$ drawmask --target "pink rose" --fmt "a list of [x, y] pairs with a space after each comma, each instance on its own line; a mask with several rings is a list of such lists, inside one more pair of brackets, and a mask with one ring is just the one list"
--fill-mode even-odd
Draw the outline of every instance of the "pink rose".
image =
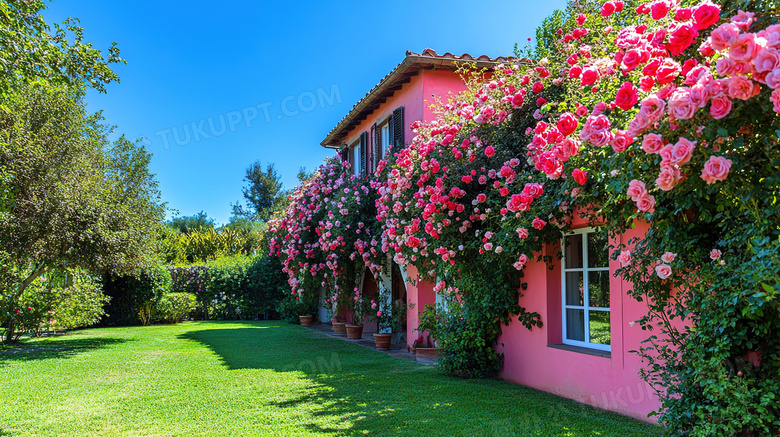
[[630, 251], [621, 251], [621, 252], [617, 259], [620, 263], [622, 267], [625, 267], [631, 263], [631, 255]]
[[528, 230], [526, 228], [520, 227], [522, 228], [517, 228], [516, 231], [518, 235], [519, 238], [523, 239], [528, 238], [529, 234]]
[[667, 251], [660, 257], [663, 262], [666, 263], [672, 263], [676, 258], [677, 254]]
[[696, 29], [701, 30], [705, 29], [718, 22], [720, 18], [720, 6], [714, 4], [708, 1], [701, 4], [693, 10], [693, 22]]
[[709, 256], [713, 261], [717, 260], [721, 257], [722, 253], [720, 250], [716, 249], [712, 249]]
[[640, 197], [636, 200], [636, 206], [640, 211], [652, 214], [654, 211], [655, 204], [655, 200], [654, 196], [649, 195], [645, 195]]
[[664, 145], [662, 135], [658, 134], [651, 133], [644, 136], [642, 143], [642, 148], [646, 153], [651, 154], [655, 154], [660, 152]]
[[727, 116], [730, 112], [732, 108], [732, 102], [728, 97], [723, 96], [723, 97], [714, 98], [711, 102], [710, 112], [711, 116], [715, 119], [721, 119]]
[[533, 221], [532, 220], [532, 225], [535, 229], [540, 230], [541, 230], [545, 227], [546, 223], [546, 222], [538, 217], [535, 217]]
[[732, 161], [721, 156], [711, 156], [708, 161], [703, 166], [701, 177], [707, 184], [711, 184], [717, 181], [724, 181], [727, 177], [729, 173]]
[[633, 143], [633, 137], [627, 134], [626, 131], [617, 129], [614, 134], [610, 144], [613, 150], [617, 153], [621, 153], [625, 151], [629, 145]]
[[773, 104], [773, 108], [776, 113], [780, 113], [780, 89], [775, 89], [772, 93], [770, 97], [770, 100]]
[[739, 10], [737, 15], [731, 17], [731, 22], [735, 24], [739, 28], [744, 31], [748, 31], [748, 30], [754, 19], [755, 14], [751, 12], [746, 12]]
[[663, 99], [654, 94], [651, 94], [641, 101], [639, 113], [648, 120], [648, 124], [652, 124], [662, 119], [664, 115], [666, 104]]
[[579, 105], [576, 110], [575, 112], [577, 116], [582, 117], [586, 115], [587, 115], [588, 111], [587, 107], [583, 105]]
[[377, 312], [377, 317], [382, 317], [382, 314], [384, 314], [380, 311]]
[[690, 161], [694, 147], [695, 147], [696, 143], [695, 141], [689, 141], [688, 139], [681, 137], [676, 144], [672, 147], [671, 152], [671, 161], [673, 164], [680, 165], [686, 164]]
[[748, 62], [752, 61], [756, 54], [755, 34], [746, 33], [738, 36], [736, 40], [729, 50], [729, 57], [733, 60], [739, 62]]
[[766, 84], [770, 89], [776, 89], [780, 88], [780, 68], [769, 72], [765, 78]]
[[638, 90], [632, 83], [627, 81], [628, 82], [624, 82], [617, 92], [615, 99], [615, 104], [620, 108], [627, 111], [633, 108], [638, 100]]
[[656, 266], [655, 269], [657, 276], [661, 279], [666, 279], [672, 275], [672, 268], [668, 265], [663, 263]]
[[660, 189], [664, 191], [669, 191], [674, 188], [674, 187], [680, 179], [681, 175], [679, 170], [676, 166], [670, 165], [661, 165], [661, 171], [658, 177], [655, 182]]
[[728, 96], [733, 99], [747, 100], [753, 95], [753, 82], [745, 76], [736, 76], [729, 79], [728, 86]]
[[494, 147], [490, 146], [487, 146], [484, 151], [485, 156], [490, 157], [491, 157], [494, 155], [495, 151]]
[[684, 87], [680, 87], [671, 96], [668, 101], [668, 113], [674, 118], [680, 120], [692, 119], [698, 107], [692, 101], [689, 89]]
[[780, 68], [780, 52], [771, 48], [765, 48], [759, 51], [753, 62], [753, 64], [756, 72], [769, 72]]
[[736, 75], [736, 62], [726, 57], [721, 57], [716, 62], [716, 71], [719, 76], [724, 77], [728, 77]]
[[724, 23], [712, 31], [711, 36], [711, 47], [715, 50], [720, 51], [731, 47], [735, 43], [740, 32], [736, 25], [732, 23]]
[[632, 198], [635, 202], [639, 198], [648, 194], [647, 192], [645, 183], [638, 180], [633, 180], [629, 183], [629, 187], [627, 191], [628, 196]]

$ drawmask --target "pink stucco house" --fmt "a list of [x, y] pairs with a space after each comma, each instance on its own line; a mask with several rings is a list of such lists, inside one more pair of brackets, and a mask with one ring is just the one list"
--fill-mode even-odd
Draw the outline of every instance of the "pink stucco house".
[[[574, 232], [567, 236], [563, 259], [551, 270], [542, 263], [529, 262], [525, 270], [525, 279], [529, 285], [521, 300], [526, 309], [541, 314], [544, 326], [530, 331], [517, 322], [505, 326], [497, 348], [506, 355], [500, 376], [504, 379], [644, 420], [660, 404], [651, 387], [638, 376], [642, 363], [638, 356], [628, 351], [639, 349], [648, 334], [633, 323], [646, 313], [647, 307], [626, 294], [632, 285], [612, 276], [619, 265], [607, 253], [608, 241], [602, 241], [584, 224], [574, 219]], [[325, 147], [343, 150], [356, 172], [371, 173], [389, 145], [402, 146], [409, 143], [413, 135], [410, 126], [412, 122], [433, 120], [435, 115], [429, 106], [437, 96], [446, 102], [448, 94], [465, 90], [465, 84], [455, 71], [459, 62], [468, 61], [483, 67], [512, 61], [504, 58], [440, 55], [429, 48], [419, 54], [408, 52], [403, 61], [360, 100], [320, 144]], [[432, 282], [419, 281], [414, 285], [404, 281], [408, 277], [417, 278], [415, 267], [404, 270], [393, 264], [392, 273], [382, 280], [392, 292], [392, 299], [403, 299], [414, 306], [407, 314], [407, 344], [413, 344], [420, 310], [438, 300]], [[647, 231], [647, 225], [639, 223], [629, 234], [622, 235], [616, 243], [625, 243]], [[378, 286], [368, 274], [362, 281], [363, 292], [371, 293]]]

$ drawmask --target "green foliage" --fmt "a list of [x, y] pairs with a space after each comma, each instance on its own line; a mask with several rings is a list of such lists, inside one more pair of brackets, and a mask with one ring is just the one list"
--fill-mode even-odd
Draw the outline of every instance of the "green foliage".
[[170, 292], [162, 295], [154, 304], [152, 320], [156, 322], [169, 323], [177, 323], [183, 320], [192, 312], [197, 308], [197, 299], [195, 295], [191, 293], [182, 293]]
[[107, 58], [90, 43], [84, 42], [83, 29], [78, 26], [78, 20], [70, 18], [61, 25], [55, 24], [53, 33], [40, 12], [46, 8], [44, 0], [1, 0], [0, 5], [0, 51], [3, 55], [3, 67], [0, 72], [0, 108], [5, 109], [6, 99], [20, 89], [34, 82], [43, 83], [54, 87], [61, 86], [77, 87], [88, 86], [104, 93], [107, 83], [120, 80], [110, 68], [108, 64], [126, 62], [119, 57], [119, 50], [114, 42], [109, 49]]
[[202, 232], [209, 229], [214, 229], [215, 226], [213, 218], [208, 217], [208, 214], [203, 211], [191, 216], [181, 216], [173, 217], [169, 223], [169, 226], [174, 229], [178, 229], [179, 233], [186, 234], [199, 231]]
[[[281, 177], [275, 169], [273, 163], [269, 163], [263, 171], [262, 161], [256, 161], [247, 168], [244, 180], [247, 184], [242, 190], [246, 206], [246, 210], [238, 203], [233, 206], [233, 215], [237, 217], [254, 217], [264, 221], [268, 221], [275, 211], [282, 211], [287, 205], [287, 194], [283, 189]], [[299, 172], [299, 177], [308, 177], [304, 167]]]
[[156, 182], [148, 170], [151, 155], [139, 144], [134, 144], [122, 137], [112, 143], [107, 138], [110, 133], [99, 114], [88, 115], [82, 102], [83, 92], [51, 89], [34, 86], [23, 90], [9, 102], [10, 113], [0, 112], [0, 142], [7, 145], [0, 149], [0, 166], [10, 171], [14, 178], [8, 183], [14, 199], [10, 210], [0, 213], [0, 247], [7, 254], [4, 263], [22, 268], [29, 266], [27, 277], [20, 277], [9, 292], [12, 300], [18, 299], [29, 285], [44, 273], [82, 269], [99, 274], [111, 271], [121, 274], [129, 274], [155, 262], [155, 247], [156, 225], [164, 214]]
[[111, 298], [111, 302], [106, 307], [107, 318], [104, 323], [110, 325], [124, 325], [139, 324], [148, 325], [151, 321], [155, 303], [165, 294], [171, 290], [172, 284], [171, 274], [163, 267], [156, 266], [144, 270], [140, 273], [133, 275], [122, 275], [110, 274], [104, 275], [102, 282], [104, 293]]

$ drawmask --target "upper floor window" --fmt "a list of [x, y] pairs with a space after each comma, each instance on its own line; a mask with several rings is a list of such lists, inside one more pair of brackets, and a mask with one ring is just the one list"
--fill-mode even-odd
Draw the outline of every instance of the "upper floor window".
[[562, 297], [563, 343], [609, 351], [611, 342], [610, 301], [610, 282], [608, 240], [606, 232], [598, 232], [591, 227], [574, 231], [563, 238]]

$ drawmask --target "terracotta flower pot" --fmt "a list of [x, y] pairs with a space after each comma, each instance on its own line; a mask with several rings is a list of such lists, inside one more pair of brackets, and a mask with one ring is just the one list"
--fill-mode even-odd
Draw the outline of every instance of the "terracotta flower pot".
[[362, 333], [364, 326], [362, 325], [357, 325], [347, 324], [346, 327], [347, 337], [350, 339], [361, 339], [362, 337]]
[[333, 322], [333, 331], [335, 335], [345, 335], [347, 334], [346, 327], [346, 323], [340, 322]]
[[430, 359], [435, 359], [441, 356], [441, 352], [440, 348], [414, 348], [415, 358]]
[[300, 315], [299, 318], [301, 326], [306, 327], [310, 326], [313, 320], [313, 316], [311, 315]]
[[390, 349], [390, 346], [392, 337], [392, 333], [375, 333], [373, 334], [376, 344], [376, 348], [382, 350], [386, 350]]

